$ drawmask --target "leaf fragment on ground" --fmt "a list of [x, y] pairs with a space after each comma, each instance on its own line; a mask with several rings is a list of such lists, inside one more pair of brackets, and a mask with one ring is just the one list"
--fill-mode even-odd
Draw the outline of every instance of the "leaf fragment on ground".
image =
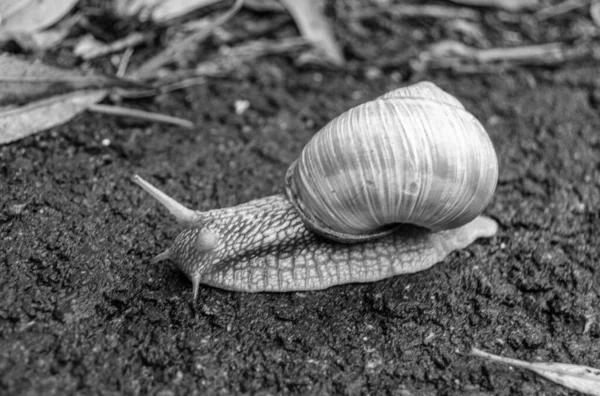
[[586, 6], [590, 4], [590, 0], [567, 0], [561, 2], [557, 4], [550, 5], [537, 11], [535, 14], [536, 19], [540, 21], [559, 16]]
[[343, 65], [345, 61], [342, 51], [334, 37], [333, 30], [331, 26], [323, 14], [320, 7], [312, 0], [280, 0], [291, 14], [299, 29], [302, 35], [315, 46], [317, 50], [333, 64], [339, 66]]
[[218, 55], [197, 65], [194, 75], [199, 76], [210, 76], [225, 75], [233, 71], [242, 67], [245, 62], [251, 61], [263, 56], [274, 54], [286, 53], [308, 48], [309, 44], [304, 38], [297, 37], [277, 40], [267, 40], [263, 39], [247, 42], [234, 47], [221, 50]]
[[67, 36], [70, 32], [73, 26], [81, 19], [81, 15], [77, 15], [77, 14], [63, 20], [52, 28], [39, 31], [29, 32], [13, 32], [10, 38], [14, 40], [23, 49], [38, 51], [45, 50], [61, 43]]
[[134, 47], [151, 40], [154, 36], [153, 32], [146, 33], [134, 32], [123, 38], [107, 44], [101, 42], [97, 40], [91, 35], [86, 35], [82, 37], [74, 48], [73, 53], [85, 60], [89, 60]]
[[593, 2], [590, 7], [590, 11], [589, 11], [591, 19], [598, 28], [600, 28], [600, 2]]
[[152, 19], [156, 22], [165, 22], [174, 19], [218, 2], [222, 0], [169, 0], [167, 1], [162, 1], [152, 12]]
[[156, 77], [158, 70], [165, 65], [175, 62], [182, 62], [186, 56], [214, 31], [215, 29], [223, 24], [233, 17], [242, 7], [244, 0], [236, 0], [233, 6], [219, 17], [212, 23], [204, 29], [199, 30], [189, 35], [180, 41], [175, 43], [171, 43], [168, 47], [142, 65], [139, 69], [132, 74], [133, 77], [140, 79], [148, 79]]
[[20, 107], [0, 108], [0, 144], [4, 144], [15, 141], [36, 133], [64, 123], [68, 121], [86, 109], [89, 105], [94, 104], [102, 100], [107, 95], [107, 90], [102, 89], [100, 90], [78, 91], [61, 95], [57, 95], [47, 99], [43, 99]]
[[481, 19], [480, 13], [476, 10], [466, 7], [462, 7], [426, 4], [427, 5], [402, 4], [390, 4], [389, 6], [383, 7], [375, 7], [361, 8], [350, 13], [349, 17], [353, 19], [363, 19], [377, 17], [383, 14], [388, 14], [398, 18], [420, 18], [424, 17], [429, 18], [448, 19], [473, 20], [477, 21]]
[[0, 37], [19, 32], [33, 32], [41, 30], [51, 26], [64, 17], [76, 4], [78, 0], [0, 0]]
[[191, 129], [195, 126], [191, 121], [180, 118], [136, 109], [98, 104], [89, 105], [87, 110], [99, 113], [120, 116], [124, 116], [146, 120], [156, 122], [171, 124], [183, 127], [184, 128]]
[[549, 380], [573, 390], [586, 394], [594, 396], [600, 396], [600, 369], [593, 368], [588, 366], [560, 363], [552, 363], [538, 362], [532, 363], [516, 359], [508, 358], [496, 355], [480, 350], [476, 348], [472, 348], [471, 355], [488, 359], [492, 361], [519, 367], [531, 370]]
[[498, 72], [514, 66], [525, 65], [558, 65], [569, 61], [600, 58], [600, 45], [592, 41], [582, 41], [574, 45], [569, 45], [559, 42], [535, 45], [491, 48], [481, 49], [469, 46], [455, 40], [444, 40], [431, 45], [428, 50], [421, 53], [418, 59], [410, 64], [419, 72], [430, 68], [445, 69], [450, 69], [457, 72], [471, 73], [486, 72]]
[[123, 17], [140, 16], [140, 19], [150, 19], [159, 23], [168, 21], [185, 15], [189, 13], [216, 3], [222, 0], [124, 0], [115, 0], [113, 3], [113, 9], [116, 15]]
[[139, 87], [139, 84], [112, 77], [93, 74], [87, 74], [74, 70], [62, 69], [36, 62], [32, 62], [18, 57], [0, 53], [0, 106], [24, 104], [34, 100], [84, 89], [93, 89], [117, 87]]
[[276, 0], [245, 0], [244, 6], [247, 8], [257, 12], [281, 12], [285, 11], [284, 7]]
[[465, 5], [484, 7], [493, 7], [515, 12], [525, 10], [536, 8], [539, 4], [539, 0], [451, 0], [452, 2]]

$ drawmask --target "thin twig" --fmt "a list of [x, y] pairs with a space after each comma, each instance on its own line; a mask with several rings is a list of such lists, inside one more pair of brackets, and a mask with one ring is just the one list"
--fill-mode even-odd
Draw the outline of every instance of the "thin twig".
[[154, 33], [143, 33], [135, 32], [123, 38], [108, 44], [99, 46], [80, 55], [84, 60], [88, 60], [100, 57], [132, 47], [139, 45], [150, 40], [154, 35]]
[[116, 74], [116, 76], [120, 78], [124, 77], [132, 55], [134, 51], [132, 47], [130, 47], [126, 49], [121, 57], [118, 68]]
[[493, 7], [503, 9], [510, 12], [516, 12], [537, 7], [538, 3], [538, 0], [450, 0], [450, 1], [464, 5], [470, 6], [485, 7]]
[[349, 17], [353, 19], [364, 19], [378, 16], [382, 14], [389, 14], [395, 17], [404, 18], [416, 18], [425, 17], [445, 19], [457, 19], [480, 20], [481, 18], [479, 11], [464, 7], [457, 7], [438, 5], [419, 5], [397, 4], [379, 8], [370, 8], [350, 13]]
[[223, 24], [233, 17], [242, 7], [244, 0], [236, 0], [233, 6], [226, 12], [212, 23], [205, 29], [200, 30], [186, 37], [179, 42], [172, 45], [150, 59], [137, 70], [134, 74], [135, 77], [144, 79], [153, 77], [158, 69], [167, 64], [178, 60], [182, 58], [183, 54], [199, 44], [203, 40], [211, 34], [215, 29]]
[[207, 77], [219, 77], [226, 76], [235, 71], [241, 70], [245, 62], [251, 61], [260, 57], [269, 55], [287, 53], [309, 48], [310, 44], [307, 40], [301, 37], [295, 37], [278, 40], [268, 40], [262, 39], [244, 43], [234, 47], [222, 47], [219, 53], [207, 60], [198, 64], [194, 70], [181, 70], [171, 73], [168, 79], [157, 81], [152, 89], [139, 90], [112, 90], [118, 97], [135, 98], [152, 96], [205, 83]]
[[423, 70], [429, 67], [450, 69], [460, 72], [493, 72], [520, 65], [555, 65], [575, 60], [586, 59], [600, 59], [600, 46], [591, 41], [587, 41], [574, 45], [568, 45], [559, 42], [536, 45], [500, 48], [480, 49], [468, 46], [460, 42], [452, 40], [447, 40], [432, 45], [429, 50], [420, 54], [418, 59], [411, 64], [418, 70]]
[[591, 0], [567, 0], [560, 3], [546, 7], [536, 12], [535, 16], [538, 21], [542, 21], [551, 18], [561, 15], [585, 6], [589, 4]]
[[199, 76], [207, 76], [220, 75], [230, 72], [235, 69], [241, 64], [267, 55], [291, 52], [308, 47], [309, 43], [305, 38], [299, 37], [277, 40], [257, 40], [245, 43], [231, 48], [208, 60], [197, 65], [194, 75]]
[[161, 84], [151, 89], [139, 90], [129, 90], [117, 89], [113, 90], [113, 94], [120, 98], [126, 98], [131, 99], [149, 97], [191, 87], [194, 86], [203, 84], [206, 82], [206, 78], [202, 77], [191, 77], [178, 81], [161, 83]]
[[88, 110], [99, 113], [120, 116], [127, 116], [150, 121], [171, 124], [180, 126], [184, 128], [190, 129], [194, 128], [194, 124], [190, 121], [175, 117], [159, 114], [152, 113], [136, 109], [98, 104], [94, 104], [87, 107]]

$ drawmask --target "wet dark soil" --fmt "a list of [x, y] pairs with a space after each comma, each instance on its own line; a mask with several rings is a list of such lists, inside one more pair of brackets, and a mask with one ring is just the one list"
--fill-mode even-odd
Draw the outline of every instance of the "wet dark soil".
[[[516, 70], [501, 74], [460, 76], [439, 72], [422, 76], [458, 97], [486, 126], [499, 156], [500, 176], [497, 192], [486, 212], [501, 224], [498, 235], [454, 254], [429, 271], [368, 284], [346, 285], [315, 292], [246, 294], [201, 286], [198, 301], [193, 303], [191, 283], [169, 262], [149, 265], [149, 259], [170, 245], [179, 228], [171, 217], [129, 179], [137, 172], [183, 203], [201, 210], [228, 206], [283, 191], [284, 171], [316, 130], [345, 109], [409, 82], [392, 72], [332, 71], [295, 67], [288, 59], [268, 58], [253, 63], [244, 79], [218, 79], [199, 86], [136, 103], [140, 107], [193, 119], [198, 127], [192, 130], [88, 113], [60, 127], [0, 148], [0, 394], [101, 394], [105, 395], [248, 394], [441, 395], [577, 394], [530, 373], [486, 362], [466, 354], [472, 346], [509, 357], [600, 366], [600, 88], [596, 68], [574, 65], [554, 70]], [[250, 106], [242, 115], [235, 112], [236, 100], [250, 101]]]

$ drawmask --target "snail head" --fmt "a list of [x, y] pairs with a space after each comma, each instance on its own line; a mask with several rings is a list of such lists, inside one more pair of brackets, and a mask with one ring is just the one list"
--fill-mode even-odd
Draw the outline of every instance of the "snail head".
[[203, 213], [191, 210], [167, 195], [136, 174], [132, 180], [141, 187], [161, 204], [175, 217], [178, 222], [187, 227], [175, 239], [172, 246], [152, 259], [149, 263], [153, 264], [164, 260], [171, 259], [175, 262], [181, 271], [189, 277], [193, 284], [194, 294], [194, 301], [197, 296], [202, 270], [208, 267], [218, 256], [219, 233], [211, 228], [209, 222], [207, 222]]

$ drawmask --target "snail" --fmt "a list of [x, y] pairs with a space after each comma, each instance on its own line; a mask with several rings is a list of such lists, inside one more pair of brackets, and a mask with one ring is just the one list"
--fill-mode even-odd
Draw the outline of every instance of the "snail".
[[496, 221], [481, 215], [494, 193], [498, 176], [498, 162], [492, 143], [483, 126], [452, 96], [428, 81], [398, 89], [342, 113], [315, 135], [288, 169], [285, 180], [286, 193], [254, 200], [237, 206], [201, 212], [190, 210], [137, 175], [132, 179], [164, 206], [186, 228], [176, 237], [172, 246], [150, 262], [173, 259], [193, 283], [193, 295], [196, 300], [200, 283], [230, 290], [253, 292], [266, 291], [276, 292], [323, 289], [339, 284], [367, 282], [426, 269], [441, 261], [452, 251], [466, 247], [479, 237], [492, 237], [497, 231]]

